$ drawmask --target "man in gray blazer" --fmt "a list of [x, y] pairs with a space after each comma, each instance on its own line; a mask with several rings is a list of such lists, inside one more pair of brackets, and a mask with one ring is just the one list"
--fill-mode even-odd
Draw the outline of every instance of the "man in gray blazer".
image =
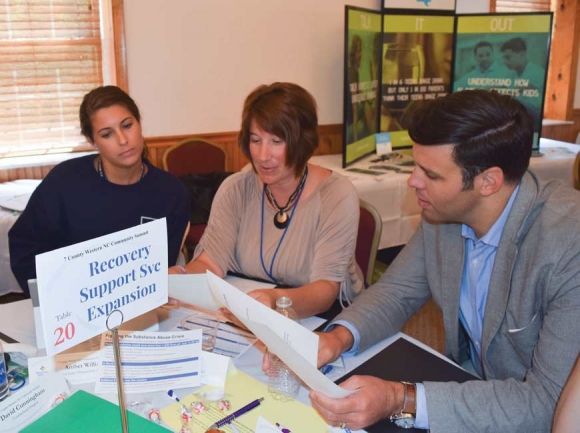
[[331, 329], [320, 336], [319, 364], [324, 364], [337, 358], [344, 352], [357, 353], [399, 331], [405, 322], [432, 297], [441, 310], [444, 320], [446, 353], [451, 359], [472, 369], [484, 380], [462, 383], [425, 382], [420, 384], [390, 382], [369, 376], [354, 376], [340, 385], [358, 391], [345, 399], [331, 399], [317, 392], [311, 392], [311, 403], [330, 424], [355, 429], [363, 428], [387, 417], [402, 427], [430, 428], [431, 432], [549, 432], [555, 405], [580, 349], [580, 193], [556, 181], [544, 182], [528, 170], [533, 132], [533, 121], [521, 103], [507, 96], [481, 90], [456, 92], [421, 104], [408, 115], [407, 128], [415, 144], [413, 150], [416, 166], [407, 183], [415, 189], [423, 217], [420, 227], [380, 280], [356, 298], [353, 304], [336, 318]]

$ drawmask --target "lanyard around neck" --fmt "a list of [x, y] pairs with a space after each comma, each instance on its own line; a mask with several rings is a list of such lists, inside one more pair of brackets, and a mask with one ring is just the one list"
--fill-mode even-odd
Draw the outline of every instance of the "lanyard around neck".
[[279, 241], [274, 254], [272, 260], [270, 264], [269, 271], [266, 268], [263, 256], [263, 246], [264, 224], [265, 195], [265, 190], [266, 186], [265, 184], [262, 193], [261, 225], [260, 238], [260, 254], [261, 264], [262, 268], [269, 278], [274, 282], [276, 282], [276, 278], [272, 275], [274, 263], [281, 245], [285, 237], [300, 199], [303, 189], [299, 193], [295, 203], [290, 214], [288, 224], [284, 229], [283, 233]]

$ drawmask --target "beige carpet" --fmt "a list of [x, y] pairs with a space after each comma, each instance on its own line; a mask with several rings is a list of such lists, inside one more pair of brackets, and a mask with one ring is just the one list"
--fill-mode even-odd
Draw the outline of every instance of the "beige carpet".
[[[441, 313], [438, 307], [433, 301], [429, 301], [404, 325], [402, 332], [426, 344], [440, 353], [444, 353], [444, 331]], [[373, 276], [373, 282], [377, 281], [388, 266], [378, 260], [375, 264]]]
[[445, 341], [443, 323], [441, 313], [439, 307], [431, 300], [426, 304], [413, 316], [409, 320], [403, 327], [402, 332], [426, 344], [435, 350], [443, 354]]

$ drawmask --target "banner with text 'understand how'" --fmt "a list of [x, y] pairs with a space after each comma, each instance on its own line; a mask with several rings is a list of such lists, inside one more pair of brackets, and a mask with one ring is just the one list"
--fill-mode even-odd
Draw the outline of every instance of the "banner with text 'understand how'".
[[[51, 356], [80, 343], [107, 330], [107, 318], [115, 309], [122, 312], [124, 322], [166, 303], [168, 299], [168, 264], [166, 219], [164, 218], [111, 234], [42, 254], [36, 257], [36, 265], [40, 306], [47, 355]], [[109, 322], [110, 327], [119, 324], [121, 315], [116, 312]]]
[[380, 123], [381, 139], [387, 142], [393, 149], [411, 147], [412, 142], [401, 120], [406, 108], [414, 102], [434, 99], [450, 93], [453, 39], [455, 19], [454, 15], [393, 15], [386, 13], [383, 18], [382, 73]]
[[534, 120], [534, 134], [533, 149], [539, 149], [539, 139], [541, 130], [549, 54], [552, 13], [536, 13], [534, 14], [495, 14], [458, 16], [454, 59], [454, 79], [453, 92], [469, 89], [479, 89], [492, 90], [512, 96], [524, 105]]

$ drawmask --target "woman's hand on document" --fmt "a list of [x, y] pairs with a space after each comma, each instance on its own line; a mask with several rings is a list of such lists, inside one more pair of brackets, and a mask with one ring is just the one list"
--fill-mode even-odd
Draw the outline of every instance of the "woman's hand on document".
[[[263, 304], [269, 308], [274, 308], [275, 304], [275, 301], [273, 297], [273, 289], [257, 289], [247, 293], [247, 295], [253, 298], [259, 302]], [[247, 329], [247, 327], [229, 310], [225, 308], [221, 308], [219, 311], [226, 319], [228, 321], [243, 329]]]
[[219, 308], [219, 312], [226, 320], [226, 321], [231, 323], [238, 327], [247, 330], [249, 329], [239, 320], [237, 318], [229, 309], [223, 308]]

